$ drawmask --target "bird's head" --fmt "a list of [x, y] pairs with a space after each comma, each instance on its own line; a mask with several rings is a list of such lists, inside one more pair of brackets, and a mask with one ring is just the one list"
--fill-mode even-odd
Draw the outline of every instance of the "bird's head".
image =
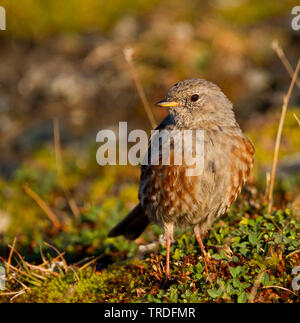
[[168, 91], [164, 100], [160, 101], [155, 105], [167, 108], [174, 117], [176, 121], [184, 126], [188, 126], [200, 121], [206, 121], [217, 124], [221, 124], [225, 121], [230, 123], [230, 121], [235, 122], [234, 115], [232, 109], [232, 104], [218, 86], [211, 82], [201, 79], [188, 79], [179, 82], [172, 86]]

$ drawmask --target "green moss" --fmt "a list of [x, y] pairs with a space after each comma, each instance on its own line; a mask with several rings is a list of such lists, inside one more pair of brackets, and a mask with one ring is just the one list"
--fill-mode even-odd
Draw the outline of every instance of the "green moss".
[[[59, 277], [52, 277], [40, 282], [37, 286], [29, 286], [31, 290], [13, 300], [17, 302], [148, 302], [234, 302], [243, 303], [249, 300], [252, 287], [262, 269], [261, 281], [256, 301], [296, 301], [297, 297], [293, 294], [275, 289], [267, 293], [268, 286], [275, 285], [291, 290], [291, 270], [299, 261], [299, 255], [293, 251], [299, 250], [299, 237], [300, 227], [289, 210], [279, 210], [270, 215], [263, 213], [258, 214], [244, 202], [244, 207], [248, 208], [248, 212], [244, 214], [243, 209], [234, 207], [229, 215], [219, 220], [204, 241], [211, 258], [210, 278], [211, 284], [207, 280], [207, 276], [204, 270], [203, 257], [199, 258], [200, 251], [190, 231], [178, 235], [171, 247], [171, 270], [172, 276], [168, 286], [163, 287], [164, 275], [164, 261], [165, 249], [162, 245], [158, 252], [143, 260], [126, 260], [111, 265], [106, 269], [96, 271], [89, 267], [80, 271], [79, 266], [70, 266], [67, 274], [61, 273]], [[129, 245], [124, 244], [124, 239], [108, 239], [120, 243], [115, 244], [115, 249], [109, 249], [105, 251], [106, 255], [112, 255], [116, 250], [129, 254]], [[95, 238], [92, 232], [86, 244], [90, 245]], [[80, 243], [83, 244], [84, 237], [80, 237]], [[243, 211], [242, 218], [237, 211]], [[9, 285], [13, 289], [17, 287]]]

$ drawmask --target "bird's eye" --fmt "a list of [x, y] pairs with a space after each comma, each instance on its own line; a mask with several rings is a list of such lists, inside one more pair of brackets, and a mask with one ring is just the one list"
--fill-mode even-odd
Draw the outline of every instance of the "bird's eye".
[[199, 97], [199, 95], [197, 94], [195, 94], [191, 96], [191, 101], [194, 102], [198, 101]]

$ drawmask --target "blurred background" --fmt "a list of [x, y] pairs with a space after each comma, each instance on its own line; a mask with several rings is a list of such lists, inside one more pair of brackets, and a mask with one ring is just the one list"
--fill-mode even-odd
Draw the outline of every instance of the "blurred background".
[[[289, 86], [291, 78], [271, 46], [276, 39], [284, 50], [291, 64], [295, 69], [300, 47], [300, 32], [291, 29], [291, 10], [297, 1], [239, 0], [182, 1], [178, 0], [109, 0], [67, 0], [2, 0], [1, 5], [7, 10], [7, 30], [0, 32], [0, 251], [4, 257], [8, 254], [7, 246], [16, 237], [19, 248], [30, 258], [40, 258], [40, 245], [46, 240], [67, 251], [70, 258], [90, 254], [103, 253], [106, 247], [105, 238], [108, 231], [137, 201], [139, 167], [126, 166], [100, 167], [96, 162], [96, 133], [102, 129], [117, 129], [119, 121], [127, 121], [129, 130], [139, 128], [149, 132], [151, 128], [122, 51], [126, 46], [134, 49], [134, 64], [151, 105], [161, 99], [171, 85], [182, 79], [196, 77], [208, 79], [219, 85], [234, 104], [236, 116], [243, 129], [254, 142], [256, 149], [256, 163], [251, 182], [264, 193], [265, 175], [270, 169], [283, 97]], [[294, 205], [299, 194], [300, 174], [300, 128], [292, 114], [300, 115], [300, 90], [295, 86], [288, 110], [283, 132], [276, 190], [277, 204]], [[153, 107], [153, 112], [158, 123], [165, 116], [166, 112]], [[130, 242], [123, 242], [117, 248], [128, 251], [131, 247]]]

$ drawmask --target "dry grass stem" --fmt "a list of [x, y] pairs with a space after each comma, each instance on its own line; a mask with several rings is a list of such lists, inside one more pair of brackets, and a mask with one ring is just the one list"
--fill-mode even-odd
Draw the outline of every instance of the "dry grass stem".
[[[31, 272], [30, 274], [12, 265], [8, 265], [8, 264], [1, 256], [2, 261], [4, 261], [4, 262], [8, 267], [14, 271], [19, 273], [33, 280], [35, 279], [33, 278], [37, 277], [36, 278], [42, 279], [40, 280], [45, 280], [46, 278], [35, 273]], [[34, 276], [36, 277], [34, 277], [32, 276]]]
[[27, 263], [28, 267], [34, 269], [32, 270], [37, 270], [41, 272], [42, 273], [48, 274], [58, 277], [60, 276], [60, 274], [51, 270], [44, 268], [40, 266], [37, 266]]
[[136, 86], [137, 90], [145, 109], [148, 118], [151, 125], [153, 129], [157, 127], [157, 123], [153, 114], [146, 96], [141, 82], [138, 74], [134, 65], [133, 58], [133, 49], [131, 48], [125, 48], [123, 51], [124, 56], [130, 68], [131, 73]]
[[7, 271], [9, 271], [9, 266], [11, 263], [12, 257], [15, 249], [16, 241], [16, 236], [13, 241], [13, 244], [10, 251], [7, 263], [8, 263]]
[[46, 242], [44, 242], [45, 244], [46, 245], [56, 251], [59, 256], [59, 257], [62, 261], [64, 265], [65, 272], [67, 273], [68, 271], [68, 266], [66, 261], [65, 258], [64, 258], [62, 253], [55, 247]]
[[9, 300], [11, 301], [18, 297], [19, 296], [20, 296], [25, 293], [27, 292], [24, 290], [19, 291], [15, 296], [14, 296]]
[[[277, 54], [279, 58], [283, 64], [290, 76], [292, 78], [294, 74], [294, 71], [283, 50], [281, 46], [279, 44], [278, 40], [274, 40], [272, 44], [272, 47], [273, 49]], [[297, 76], [296, 79], [296, 84], [300, 89], [300, 80]]]
[[280, 289], [291, 293], [295, 295], [295, 296], [299, 296], [297, 294], [290, 290], [281, 286], [275, 286], [272, 285], [268, 286], [264, 286], [262, 287], [263, 289], [274, 288]]
[[55, 229], [57, 230], [61, 228], [61, 224], [58, 218], [42, 198], [35, 192], [30, 188], [28, 184], [25, 184], [23, 187], [26, 194], [32, 198], [40, 207], [45, 213], [48, 217], [52, 223]]
[[278, 162], [278, 156], [280, 145], [283, 126], [287, 109], [287, 108], [289, 101], [298, 73], [300, 65], [300, 59], [298, 59], [297, 66], [295, 71], [287, 93], [284, 97], [283, 99], [283, 103], [281, 115], [279, 124], [277, 134], [275, 145], [273, 162], [272, 167], [271, 173], [270, 184], [268, 195], [268, 211], [270, 214], [272, 210], [273, 198], [273, 192], [277, 166]]
[[290, 253], [286, 256], [287, 259], [293, 256], [298, 253], [300, 253], [300, 249], [298, 249]]
[[61, 257], [65, 255], [66, 252], [65, 251], [61, 253], [56, 257], [50, 260], [47, 260], [38, 266], [43, 267], [45, 267], [43, 266], [50, 265], [52, 263], [54, 263], [58, 261], [60, 258], [61, 260]]
[[42, 250], [41, 244], [40, 246], [40, 252], [41, 258], [43, 262], [41, 265], [45, 265], [43, 264], [47, 263], [47, 261]]
[[98, 256], [85, 264], [81, 267], [79, 268], [80, 270], [81, 271], [90, 265], [94, 263], [99, 259], [102, 257], [103, 257], [103, 255], [99, 255], [101, 256]]
[[300, 127], [300, 121], [296, 114], [294, 113], [293, 115], [297, 122], [298, 122], [298, 123]]

